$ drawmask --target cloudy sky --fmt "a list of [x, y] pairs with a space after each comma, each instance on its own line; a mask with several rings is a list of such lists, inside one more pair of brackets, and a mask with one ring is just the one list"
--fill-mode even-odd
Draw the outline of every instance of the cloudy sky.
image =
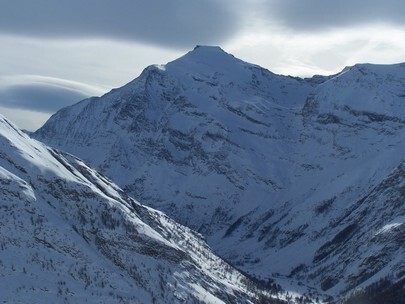
[[78, 101], [88, 96], [100, 95], [133, 79], [148, 65], [165, 63], [179, 57], [199, 44], [220, 46], [226, 51], [246, 61], [258, 64], [276, 73], [297, 76], [325, 75], [338, 72], [346, 66], [361, 62], [382, 63], [405, 62], [405, 1], [401, 0], [195, 0], [73, 0], [66, 1], [49, 0], [0, 0], [0, 112], [23, 128], [34, 130], [41, 126], [48, 117], [60, 108]]

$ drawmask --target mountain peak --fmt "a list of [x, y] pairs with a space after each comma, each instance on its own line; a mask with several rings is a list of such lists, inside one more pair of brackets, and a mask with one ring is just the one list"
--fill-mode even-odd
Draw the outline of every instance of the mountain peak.
[[169, 63], [165, 66], [166, 69], [176, 74], [186, 74], [192, 71], [201, 74], [210, 74], [214, 72], [231, 75], [240, 75], [245, 66], [249, 64], [224, 51], [220, 46], [204, 46], [198, 45], [193, 49], [181, 57]]
[[182, 59], [186, 59], [199, 62], [208, 63], [218, 63], [217, 60], [223, 61], [225, 60], [240, 61], [232, 55], [224, 51], [221, 47], [217, 46], [206, 46], [198, 45], [191, 51], [190, 51], [183, 56], [178, 59], [178, 60]]
[[226, 53], [222, 48], [218, 46], [200, 45], [196, 45], [193, 50], [192, 52], [219, 52]]
[[168, 65], [175, 65], [187, 63], [188, 64], [194, 63], [198, 63], [208, 65], [215, 67], [219, 64], [221, 65], [227, 63], [236, 62], [243, 62], [232, 55], [224, 51], [221, 47], [217, 46], [205, 46], [197, 45], [194, 49], [188, 52], [181, 57], [173, 61], [168, 63]]

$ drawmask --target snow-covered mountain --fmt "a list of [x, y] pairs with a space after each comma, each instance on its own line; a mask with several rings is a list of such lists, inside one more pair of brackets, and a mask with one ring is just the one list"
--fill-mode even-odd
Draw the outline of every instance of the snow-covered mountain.
[[5, 118], [0, 117], [0, 296], [2, 303], [225, 303], [255, 303], [258, 297], [271, 297], [255, 287], [254, 283], [215, 255], [198, 234], [178, 224], [160, 212], [144, 206], [135, 201], [109, 180], [84, 164], [80, 159], [53, 149], [28, 137]]
[[389, 65], [361, 64], [346, 68], [337, 75], [304, 79], [276, 75], [258, 66], [241, 61], [217, 47], [200, 46], [178, 59], [165, 65], [148, 66], [136, 80], [99, 98], [86, 99], [53, 115], [45, 125], [33, 135], [37, 139], [81, 157], [112, 179], [133, 197], [165, 212], [183, 224], [203, 234], [214, 249], [222, 256], [245, 271], [264, 279], [277, 277], [285, 286], [298, 290], [315, 289], [340, 298], [387, 275], [394, 282], [403, 279], [405, 262], [403, 236], [405, 209], [404, 188], [405, 114], [405, 64]]

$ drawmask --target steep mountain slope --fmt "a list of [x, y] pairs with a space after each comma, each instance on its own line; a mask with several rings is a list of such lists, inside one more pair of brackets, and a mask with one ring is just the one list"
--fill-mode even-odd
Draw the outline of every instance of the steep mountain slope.
[[[91, 98], [57, 112], [34, 136], [54, 146], [78, 155], [106, 174], [132, 195], [150, 205], [163, 210], [181, 222], [205, 235], [209, 243], [225, 258], [244, 270], [262, 278], [277, 277], [285, 284], [299, 289], [303, 283], [334, 296], [342, 297], [362, 284], [368, 284], [389, 274], [394, 282], [404, 276], [403, 272], [393, 273], [397, 266], [405, 263], [403, 255], [404, 245], [397, 241], [399, 234], [389, 234], [379, 246], [371, 246], [375, 236], [383, 228], [401, 219], [405, 205], [402, 193], [405, 138], [405, 64], [383, 66], [362, 64], [347, 68], [337, 75], [304, 79], [281, 76], [235, 58], [216, 47], [197, 47], [184, 56], [163, 66], [150, 66], [136, 79], [119, 89], [114, 90], [100, 98]], [[366, 275], [362, 274], [368, 257], [375, 257], [379, 266]], [[382, 258], [386, 246], [393, 252]], [[394, 183], [385, 183], [394, 176], [398, 176]], [[385, 215], [373, 211], [384, 209]], [[382, 184], [386, 189], [377, 191]]]
[[0, 117], [0, 273], [1, 299], [3, 303], [41, 303], [45, 302], [70, 303], [223, 303], [251, 303], [259, 293], [255, 291], [254, 284], [215, 255], [200, 237], [188, 229], [176, 223], [160, 212], [141, 205], [123, 193], [117, 186], [73, 156], [56, 151], [30, 138], [4, 118]]
[[[286, 188], [287, 178], [281, 179], [283, 173], [268, 169], [263, 165], [278, 162], [279, 155], [284, 153], [282, 145], [276, 155], [268, 154], [268, 148], [277, 139], [289, 140], [290, 127], [284, 125], [284, 117], [289, 114], [289, 109], [302, 106], [309, 91], [312, 87], [306, 83], [289, 77], [275, 75], [257, 66], [245, 63], [215, 47], [198, 47], [183, 57], [164, 66], [149, 66], [140, 77], [118, 90], [114, 90], [100, 98], [91, 98], [56, 113], [34, 137], [78, 155], [95, 165], [118, 183], [127, 191], [144, 202], [172, 213], [184, 223], [192, 224], [193, 228], [202, 230], [213, 217], [216, 225], [221, 224], [218, 220], [221, 213], [232, 209], [241, 202], [256, 196], [261, 199], [281, 188]], [[222, 200], [220, 212], [215, 212], [213, 205], [219, 203], [218, 198]]]

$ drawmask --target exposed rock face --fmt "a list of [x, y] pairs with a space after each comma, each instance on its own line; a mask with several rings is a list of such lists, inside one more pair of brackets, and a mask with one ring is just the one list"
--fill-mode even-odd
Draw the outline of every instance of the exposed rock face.
[[210, 245], [225, 258], [249, 273], [266, 278], [279, 277], [281, 281], [302, 282], [333, 296], [340, 296], [388, 275], [395, 281], [403, 277], [404, 245], [400, 241], [404, 221], [403, 168], [405, 145], [405, 64], [383, 66], [363, 64], [347, 68], [337, 75], [304, 79], [276, 75], [258, 66], [244, 62], [216, 47], [198, 47], [184, 56], [164, 66], [149, 66], [136, 80], [99, 98], [91, 98], [57, 112], [34, 136], [47, 143], [81, 157], [119, 184], [124, 190], [143, 202], [164, 211], [177, 220], [205, 235]]

